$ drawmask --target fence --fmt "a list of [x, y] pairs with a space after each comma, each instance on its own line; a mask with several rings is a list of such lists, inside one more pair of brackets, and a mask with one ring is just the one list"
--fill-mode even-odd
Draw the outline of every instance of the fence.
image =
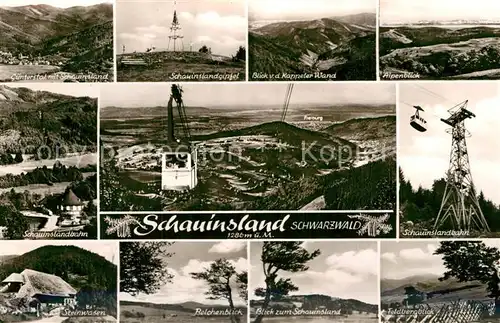
[[479, 322], [480, 320], [492, 315], [494, 311], [494, 303], [491, 302], [485, 303], [479, 301], [469, 300], [459, 300], [447, 303], [436, 306], [422, 306], [416, 309], [410, 308], [404, 308], [407, 312], [407, 314], [391, 314], [390, 311], [383, 311], [381, 317], [383, 322], [408, 323], [466, 323]]

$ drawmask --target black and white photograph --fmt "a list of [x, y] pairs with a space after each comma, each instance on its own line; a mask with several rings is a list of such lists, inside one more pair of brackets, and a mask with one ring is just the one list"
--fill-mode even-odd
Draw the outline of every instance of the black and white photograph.
[[9, 86], [0, 85], [0, 239], [97, 239], [97, 106], [98, 88], [93, 84], [74, 85], [57, 83], [37, 84]]
[[379, 36], [380, 78], [384, 80], [421, 79], [437, 80], [442, 79], [453, 80], [460, 79], [465, 80], [500, 79], [500, 2], [495, 0], [460, 1], [450, 0], [421, 0], [417, 1], [409, 0], [380, 0]]
[[381, 241], [381, 314], [382, 322], [468, 322], [489, 323], [500, 322], [499, 284], [500, 280], [500, 244], [498, 240], [489, 239], [482, 241], [469, 241], [463, 240], [449, 241], [445, 240], [409, 241]]
[[117, 81], [122, 82], [157, 82], [174, 81], [185, 82], [240, 81], [246, 80], [246, 35], [247, 31], [246, 0], [221, 1], [217, 0], [162, 0], [152, 1], [130, 0], [116, 0], [117, 68]]
[[377, 2], [372, 0], [298, 0], [249, 0], [249, 21], [248, 34], [249, 52], [249, 81], [323, 81], [346, 80], [376, 80], [376, 12]]
[[251, 266], [249, 291], [251, 322], [256, 323], [266, 322], [285, 323], [292, 322], [315, 323], [338, 322], [374, 323], [379, 321], [378, 314], [379, 293], [378, 288], [379, 253], [376, 242], [366, 242], [298, 241], [268, 242], [251, 242], [250, 253]]
[[120, 242], [120, 322], [129, 323], [141, 322], [145, 323], [168, 322], [182, 323], [195, 322], [247, 323], [247, 309], [248, 261], [246, 241], [190, 242], [163, 242]]
[[90, 241], [56, 241], [52, 242], [44, 241], [0, 241], [0, 322], [76, 323], [110, 323], [117, 322], [117, 286], [118, 244], [114, 242]]
[[498, 152], [500, 148], [497, 138], [500, 115], [498, 107], [500, 100], [500, 86], [492, 82], [473, 83], [469, 82], [404, 83], [399, 85], [398, 124], [399, 195], [400, 205], [400, 236], [408, 238], [455, 237], [498, 237], [500, 230], [500, 192], [497, 184], [500, 180], [500, 174], [497, 170], [500, 159]]
[[394, 210], [396, 203], [396, 145], [395, 84], [318, 84], [239, 83], [213, 84], [121, 84], [103, 85], [101, 89], [100, 132], [102, 164], [100, 168], [100, 211], [107, 211], [288, 210]]
[[32, 83], [47, 82], [56, 83], [67, 82], [72, 83], [111, 82], [114, 78], [113, 31], [113, 0], [2, 0], [0, 10], [0, 82], [13, 82]]

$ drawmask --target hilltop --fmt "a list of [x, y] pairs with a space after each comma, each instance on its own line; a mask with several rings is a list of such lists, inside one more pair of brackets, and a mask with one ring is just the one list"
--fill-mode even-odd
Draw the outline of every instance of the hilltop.
[[362, 141], [363, 140], [379, 140], [389, 138], [396, 138], [396, 115], [388, 115], [390, 116], [385, 116], [373, 118], [363, 118], [351, 119], [345, 122], [333, 125], [323, 130], [328, 133], [348, 140]]
[[[0, 113], [0, 151], [15, 153], [28, 146], [37, 147], [45, 142], [46, 134], [49, 141], [69, 146], [75, 144], [90, 147], [95, 147], [97, 142], [97, 99], [86, 97], [75, 97], [43, 91], [36, 91], [26, 88], [11, 88], [4, 86], [0, 86], [0, 102], [2, 106]], [[44, 124], [42, 124], [40, 116], [41, 111], [43, 115]]]
[[302, 21], [275, 22], [250, 30], [249, 38], [250, 52], [250, 68], [251, 72], [268, 73], [303, 73], [313, 71], [321, 71], [327, 74], [332, 73], [337, 73], [337, 79], [374, 79], [375, 71], [375, 14], [367, 14]]

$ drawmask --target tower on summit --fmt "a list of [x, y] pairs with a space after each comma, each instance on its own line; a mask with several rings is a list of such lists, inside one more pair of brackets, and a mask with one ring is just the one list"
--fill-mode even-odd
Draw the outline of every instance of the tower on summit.
[[184, 47], [183, 40], [184, 37], [181, 32], [180, 22], [179, 22], [176, 9], [176, 1], [174, 1], [174, 11], [173, 20], [170, 29], [169, 41], [168, 46], [168, 51], [178, 52], [179, 48], [179, 44], [180, 46], [180, 51], [184, 51]]

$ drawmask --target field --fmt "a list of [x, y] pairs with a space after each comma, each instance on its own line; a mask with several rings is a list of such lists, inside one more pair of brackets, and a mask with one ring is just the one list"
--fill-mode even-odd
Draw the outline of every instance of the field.
[[[119, 82], [139, 82], [148, 81], [153, 82], [176, 81], [245, 81], [245, 62], [241, 61], [233, 61], [228, 57], [206, 54], [195, 52], [182, 52], [178, 53], [164, 52], [156, 52], [152, 53], [137, 53], [117, 56], [117, 77]], [[120, 63], [129, 59], [138, 59], [144, 61], [147, 65], [127, 65]]]
[[[17, 81], [22, 77], [31, 75], [33, 76], [47, 74], [51, 74], [59, 71], [61, 69], [57, 66], [35, 65], [0, 65], [0, 81], [4, 82]], [[30, 81], [33, 82], [33, 80]]]
[[380, 27], [380, 71], [382, 79], [394, 79], [394, 75], [398, 75], [402, 78], [429, 79], [451, 78], [456, 79], [494, 79], [499, 76], [500, 60], [500, 27], [492, 26], [464, 26], [460, 27], [438, 26], [399, 26], [397, 27]]
[[[215, 317], [194, 316], [195, 309], [184, 307], [181, 305], [158, 305], [155, 307], [136, 305], [125, 305], [121, 304], [120, 309], [120, 322], [133, 323], [161, 323], [165, 322], [185, 323], [189, 323], [193, 322], [198, 323], [218, 323], [231, 322], [229, 318], [218, 316], [220, 317], [213, 316]], [[246, 323], [247, 319], [246, 314], [241, 317], [240, 323]]]
[[[299, 108], [289, 112], [288, 122], [269, 121], [279, 119], [280, 109], [271, 107], [257, 112], [253, 109], [223, 109], [187, 108], [189, 125], [192, 135], [192, 141], [198, 150], [198, 186], [191, 192], [160, 193], [160, 156], [165, 149], [164, 144], [166, 121], [163, 115], [152, 116], [162, 112], [154, 108], [142, 109], [142, 117], [131, 111], [125, 117], [121, 111], [134, 109], [104, 108], [101, 113], [101, 138], [104, 143], [113, 147], [115, 153], [114, 158], [118, 171], [117, 175], [120, 186], [134, 192], [140, 204], [170, 210], [229, 209], [233, 210], [256, 209], [299, 209], [316, 200], [316, 207], [328, 207], [321, 200], [326, 187], [333, 185], [339, 180], [330, 178], [340, 171], [348, 171], [348, 165], [361, 166], [383, 157], [384, 140], [345, 140], [344, 136], [349, 137], [351, 129], [328, 129], [335, 123], [355, 118], [388, 114], [390, 110], [384, 107], [340, 107], [333, 109], [312, 106]], [[304, 121], [304, 115], [319, 115], [326, 116], [322, 123]], [[311, 148], [309, 156], [303, 157], [304, 147]], [[367, 131], [368, 127], [359, 127], [357, 131]], [[340, 137], [334, 134], [338, 132], [345, 131]], [[106, 183], [102, 187], [106, 192]]]
[[[20, 163], [12, 165], [0, 165], [0, 176], [4, 176], [10, 174], [15, 175], [19, 175], [23, 173], [29, 172], [39, 167], [43, 167], [52, 168], [56, 160], [54, 159], [32, 160], [33, 155], [23, 155], [24, 161]], [[61, 163], [69, 167], [71, 166], [75, 166], [79, 168], [83, 168], [91, 165], [95, 165], [97, 160], [97, 153], [89, 153], [91, 154], [74, 155], [63, 157], [58, 159]]]

